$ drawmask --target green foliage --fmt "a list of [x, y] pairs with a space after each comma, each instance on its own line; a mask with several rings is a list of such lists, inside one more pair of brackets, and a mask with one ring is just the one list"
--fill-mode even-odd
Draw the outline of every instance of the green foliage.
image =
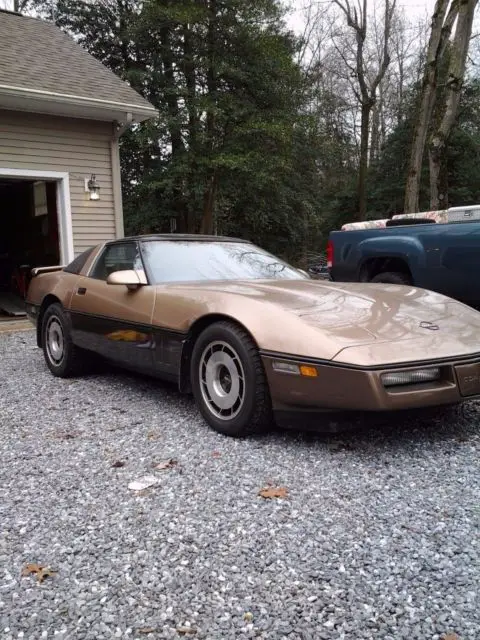
[[[345, 118], [346, 100], [329, 89], [321, 68], [306, 74], [295, 61], [299, 43], [285, 28], [281, 0], [56, 0], [28, 0], [30, 10], [51, 17], [53, 8], [57, 24], [155, 106], [159, 117], [127, 129], [121, 139], [121, 162], [126, 232], [168, 231], [173, 218], [179, 231], [209, 231], [246, 237], [305, 266], [309, 252], [321, 253], [329, 231], [355, 218], [358, 150]], [[480, 84], [472, 81], [463, 91], [460, 112], [447, 149], [447, 161], [450, 205], [480, 202], [480, 164], [478, 160], [480, 137]], [[369, 171], [368, 218], [382, 217], [402, 211], [407, 160], [409, 154], [417, 96], [416, 87], [411, 87], [400, 121]], [[421, 206], [428, 209], [428, 172], [425, 164], [421, 193]]]
[[[158, 118], [135, 126], [121, 137], [121, 161], [126, 232], [168, 231], [173, 217], [179, 231], [213, 231], [252, 238], [272, 250], [297, 260], [318, 243], [324, 217], [325, 175], [330, 171], [329, 156], [338, 145], [310, 111], [311, 89], [300, 67], [294, 61], [298, 42], [284, 27], [282, 4], [277, 0], [105, 0], [100, 2], [56, 1], [55, 20], [60, 27], [74, 35], [77, 41], [157, 107]], [[48, 15], [53, 3], [42, 0], [34, 2], [36, 10]]]
[[[480, 203], [480, 167], [478, 162], [480, 154], [480, 81], [473, 80], [463, 87], [456, 124], [452, 131], [446, 150], [447, 177], [449, 199], [448, 206], [457, 206]], [[414, 109], [410, 109], [411, 116], [400, 124], [388, 139], [377, 164], [372, 169], [369, 205], [369, 218], [387, 217], [403, 211], [404, 187], [413, 128]], [[424, 211], [429, 209], [429, 189], [428, 158], [425, 154], [422, 170], [420, 193], [420, 210]], [[413, 93], [410, 104], [415, 105], [415, 97]]]

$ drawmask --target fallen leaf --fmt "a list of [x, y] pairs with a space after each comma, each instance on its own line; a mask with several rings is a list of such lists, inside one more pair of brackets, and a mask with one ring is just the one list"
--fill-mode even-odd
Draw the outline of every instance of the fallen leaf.
[[35, 573], [39, 571], [42, 567], [39, 565], [35, 563], [29, 563], [23, 568], [22, 572], [22, 576], [27, 576], [31, 574], [31, 573]]
[[141, 627], [143, 628], [138, 628], [137, 631], [140, 634], [147, 634], [154, 633], [156, 630], [156, 628], [150, 627]]
[[245, 621], [249, 623], [253, 621], [254, 616], [253, 615], [251, 612], [245, 612], [243, 617]]
[[287, 487], [276, 487], [270, 486], [264, 488], [259, 491], [258, 495], [266, 499], [279, 498], [287, 498]]
[[215, 458], [219, 458], [221, 455], [222, 454], [218, 451], [213, 451], [212, 456]]
[[164, 461], [157, 463], [153, 463], [153, 468], [157, 470], [163, 470], [171, 468], [177, 465], [178, 461], [175, 459], [171, 458]]
[[45, 567], [36, 563], [29, 563], [22, 569], [22, 576], [24, 577], [33, 574], [35, 574], [39, 583], [42, 583], [46, 577], [52, 577], [58, 572], [46, 567]]
[[37, 573], [37, 579], [39, 583], [42, 583], [45, 578], [48, 577], [53, 577], [57, 572], [57, 571], [49, 569], [50, 568], [42, 568], [41, 571]]
[[441, 636], [441, 640], [460, 640], [460, 637], [455, 633], [447, 633], [449, 634], [444, 634]]
[[158, 439], [159, 437], [160, 436], [156, 433], [154, 432], [150, 432], [148, 433], [147, 434], [147, 438], [150, 440]]
[[113, 462], [111, 466], [114, 468], [120, 468], [125, 466], [125, 462], [123, 461], [118, 460], [114, 462]]
[[196, 629], [191, 627], [187, 627], [181, 626], [176, 628], [177, 632], [182, 635], [191, 635], [196, 634]]

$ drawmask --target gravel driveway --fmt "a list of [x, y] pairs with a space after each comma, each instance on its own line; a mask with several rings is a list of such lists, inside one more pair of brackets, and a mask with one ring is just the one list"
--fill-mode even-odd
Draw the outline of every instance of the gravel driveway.
[[[337, 437], [277, 432], [239, 442], [210, 432], [198, 416], [190, 398], [179, 395], [172, 386], [117, 372], [69, 381], [55, 379], [48, 373], [32, 332], [0, 336], [0, 637], [91, 639], [115, 638], [304, 639], [436, 639], [455, 632], [461, 640], [480, 638], [479, 488], [480, 405], [474, 403], [441, 419], [399, 418], [379, 427]], [[58, 571], [39, 584], [35, 576], [20, 577], [26, 563], [38, 563]], [[139, 493], [128, 488], [129, 483], [152, 472], [159, 480], [159, 485]], [[287, 499], [262, 499], [257, 492], [270, 483], [288, 488]], [[171, 468], [154, 471], [151, 465], [173, 457], [179, 463]]]

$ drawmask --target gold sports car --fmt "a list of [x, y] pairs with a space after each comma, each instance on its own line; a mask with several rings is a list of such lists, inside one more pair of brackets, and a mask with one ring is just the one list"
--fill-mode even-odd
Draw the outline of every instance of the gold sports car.
[[27, 313], [37, 328], [37, 339], [51, 373], [64, 378], [86, 370], [95, 354], [124, 367], [176, 382], [182, 392], [192, 392], [205, 421], [218, 432], [233, 436], [245, 435], [272, 421], [284, 426], [321, 424], [321, 411], [380, 411], [455, 404], [480, 394], [480, 312], [434, 292], [407, 286], [365, 283], [337, 283], [310, 279], [307, 275], [247, 241], [232, 238], [174, 235], [143, 236], [108, 242], [85, 251], [69, 265], [34, 269], [27, 297]]

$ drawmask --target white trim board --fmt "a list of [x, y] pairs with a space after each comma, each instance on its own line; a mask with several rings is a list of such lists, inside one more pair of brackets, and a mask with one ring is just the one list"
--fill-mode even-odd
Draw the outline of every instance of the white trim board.
[[69, 174], [62, 172], [47, 171], [20, 169], [10, 169], [0, 167], [0, 178], [11, 178], [37, 180], [52, 180], [57, 182], [57, 207], [58, 225], [60, 244], [60, 264], [67, 264], [74, 259], [74, 251], [72, 221], [70, 195]]

